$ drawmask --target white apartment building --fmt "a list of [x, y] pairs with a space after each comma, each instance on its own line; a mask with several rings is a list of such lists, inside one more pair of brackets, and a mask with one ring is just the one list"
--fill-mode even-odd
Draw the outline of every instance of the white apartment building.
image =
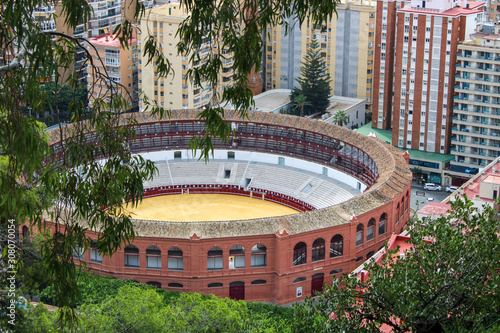
[[455, 157], [450, 166], [450, 174], [457, 177], [469, 178], [473, 174], [490, 163], [500, 155], [500, 26], [484, 24], [478, 25], [477, 32], [471, 35], [472, 40], [465, 41], [458, 46], [456, 82], [455, 89], [455, 100], [452, 134], [452, 147], [451, 152]]

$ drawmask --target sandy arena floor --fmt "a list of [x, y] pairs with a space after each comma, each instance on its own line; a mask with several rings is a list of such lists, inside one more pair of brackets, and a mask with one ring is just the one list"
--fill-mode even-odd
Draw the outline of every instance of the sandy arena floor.
[[298, 213], [298, 211], [288, 207], [272, 202], [242, 196], [219, 194], [185, 194], [181, 195], [169, 195], [147, 198], [143, 199], [142, 203], [136, 209], [126, 208], [132, 212], [132, 218], [142, 219], [175, 221], [210, 221], [233, 220], [240, 220], [274, 216], [288, 215]]

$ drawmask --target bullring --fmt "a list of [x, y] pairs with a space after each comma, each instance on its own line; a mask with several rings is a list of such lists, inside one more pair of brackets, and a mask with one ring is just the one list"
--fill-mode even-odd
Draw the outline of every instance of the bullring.
[[[133, 280], [172, 290], [211, 293], [217, 296], [282, 304], [302, 299], [332, 281], [339, 274], [351, 271], [380, 248], [391, 235], [402, 231], [409, 216], [409, 204], [411, 173], [408, 167], [408, 155], [374, 137], [368, 137], [335, 125], [300, 117], [249, 111], [247, 120], [232, 112], [227, 112], [225, 118], [232, 126], [233, 134], [227, 143], [216, 139], [214, 146], [218, 156], [212, 163], [219, 163], [219, 171], [212, 180], [202, 182], [198, 179], [177, 184], [171, 176], [145, 184], [145, 197], [179, 193], [224, 193], [257, 197], [288, 205], [302, 212], [298, 214], [247, 220], [178, 222], [151, 220], [134, 220], [136, 237], [130, 245], [124, 246], [110, 258], [104, 257], [92, 249], [80, 255], [95, 273]], [[295, 195], [265, 188], [265, 184], [254, 187], [253, 180], [231, 183], [232, 166], [242, 169], [252, 163], [239, 158], [250, 153], [275, 161], [274, 171], [287, 170], [287, 162], [296, 161], [310, 165], [309, 176], [320, 181], [325, 172], [348, 182], [361, 193], [332, 204], [305, 200], [307, 196], [303, 194]], [[186, 159], [189, 140], [203, 131], [203, 123], [197, 118], [198, 110], [173, 110], [168, 120], [161, 120], [146, 113], [133, 114], [137, 121], [135, 140], [127, 143], [130, 150], [136, 154], [164, 156], [156, 159], [165, 163], [198, 163]], [[59, 143], [57, 132], [50, 132], [51, 143], [57, 153]], [[273, 163], [260, 163], [271, 168]], [[319, 177], [312, 176], [315, 169]], [[90, 237], [97, 237], [89, 232]]]

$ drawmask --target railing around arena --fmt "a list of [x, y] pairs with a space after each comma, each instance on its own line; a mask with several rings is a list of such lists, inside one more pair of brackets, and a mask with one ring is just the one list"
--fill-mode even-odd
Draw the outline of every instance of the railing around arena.
[[227, 194], [244, 196], [262, 199], [268, 201], [274, 202], [297, 210], [303, 212], [314, 210], [316, 209], [314, 206], [292, 197], [277, 192], [258, 189], [248, 188], [246, 191], [243, 187], [235, 185], [207, 184], [192, 184], [188, 185], [174, 185], [149, 188], [145, 189], [143, 198], [174, 194], [206, 194], [210, 193], [217, 194]]

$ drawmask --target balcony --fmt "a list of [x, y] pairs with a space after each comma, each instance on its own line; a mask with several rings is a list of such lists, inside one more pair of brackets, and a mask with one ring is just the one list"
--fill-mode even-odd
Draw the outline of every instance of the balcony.
[[[457, 56], [457, 60], [472, 59], [476, 59], [478, 60], [489, 61], [493, 62], [497, 59], [492, 55], [488, 56], [484, 56], [467, 54], [458, 53]], [[463, 59], [458, 59], [460, 58], [465, 58]]]
[[488, 115], [492, 116], [495, 118], [500, 115], [500, 110], [499, 108], [497, 112], [495, 108], [488, 108], [487, 110], [483, 109], [470, 108], [462, 108], [454, 107], [453, 109], [455, 113], [460, 114], [464, 113], [467, 114], [474, 113], [472, 114]]
[[469, 65], [465, 66], [465, 65], [458, 63], [460, 64], [456, 64], [456, 68], [461, 71], [466, 70], [464, 71], [473, 72], [478, 72], [486, 74], [490, 74], [493, 72], [500, 72], [500, 68], [487, 68], [480, 66], [473, 66]]
[[116, 67], [120, 67], [120, 59], [114, 58], [110, 58], [106, 57], [105, 60], [105, 65], [107, 66]]

